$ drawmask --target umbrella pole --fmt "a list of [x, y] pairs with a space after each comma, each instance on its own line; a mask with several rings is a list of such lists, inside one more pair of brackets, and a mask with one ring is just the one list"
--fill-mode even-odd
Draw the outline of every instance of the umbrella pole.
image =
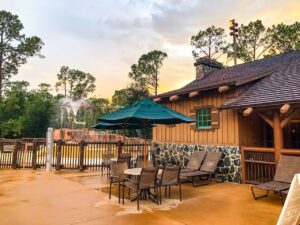
[[125, 125], [123, 128], [123, 151], [125, 154]]
[[146, 168], [147, 162], [146, 164], [147, 155], [147, 151], [146, 146], [147, 142], [146, 144], [147, 133], [146, 126], [144, 129], [144, 168]]

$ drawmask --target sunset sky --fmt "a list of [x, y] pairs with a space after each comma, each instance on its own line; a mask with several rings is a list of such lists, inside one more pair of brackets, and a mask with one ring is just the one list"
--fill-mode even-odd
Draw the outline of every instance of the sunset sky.
[[0, 0], [0, 8], [8, 11], [19, 16], [25, 28], [24, 32], [28, 35], [38, 35], [46, 45], [41, 49], [45, 59], [35, 58], [30, 59], [27, 64], [21, 67], [18, 75], [13, 79], [30, 81], [32, 88], [36, 88], [39, 83], [44, 82], [54, 85], [56, 80], [56, 75], [59, 71], [60, 67], [64, 65], [90, 73], [96, 77], [96, 91], [94, 95], [98, 97], [111, 97], [116, 89], [123, 89], [129, 84], [128, 73], [132, 64], [136, 62], [142, 54], [155, 49], [164, 51], [168, 54], [160, 73], [160, 84], [159, 93], [178, 88], [195, 78], [195, 72], [189, 39], [200, 30], [212, 25], [223, 27], [228, 31], [228, 20], [234, 18], [240, 23], [247, 23], [252, 20], [261, 19], [266, 26], [281, 22], [289, 24], [300, 20], [300, 0], [200, 0], [195, 1], [189, 0], [79, 0]]

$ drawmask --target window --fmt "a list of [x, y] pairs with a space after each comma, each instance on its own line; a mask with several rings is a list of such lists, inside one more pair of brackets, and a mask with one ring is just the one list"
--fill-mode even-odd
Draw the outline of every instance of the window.
[[211, 108], [204, 108], [200, 109], [197, 109], [197, 128], [200, 129], [211, 129], [212, 127], [211, 112]]

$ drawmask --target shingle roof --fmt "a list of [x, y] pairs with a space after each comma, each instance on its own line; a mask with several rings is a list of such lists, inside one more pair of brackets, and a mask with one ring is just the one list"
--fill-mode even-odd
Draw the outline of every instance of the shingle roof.
[[236, 97], [229, 99], [220, 107], [220, 109], [233, 108], [255, 107], [262, 106], [275, 105], [287, 103], [293, 103], [300, 102], [300, 51], [295, 51], [284, 55], [289, 55], [293, 56], [287, 64], [280, 63], [280, 67], [275, 70], [271, 75], [253, 84], [240, 95]]
[[[236, 85], [236, 86], [260, 79], [267, 77], [273, 76], [277, 76], [282, 77], [282, 80], [278, 80], [278, 82], [283, 82], [286, 80], [284, 78], [290, 69], [292, 62], [296, 61], [300, 64], [300, 50], [297, 50], [258, 60], [251, 62], [245, 63], [215, 71], [207, 75], [202, 79], [197, 79], [188, 84], [182, 88], [161, 94], [160, 94], [155, 97], [168, 97], [172, 95], [177, 95], [184, 94], [188, 93], [192, 91], [200, 91], [212, 89], [219, 87], [223, 85]], [[225, 107], [230, 107], [234, 105], [238, 106], [237, 102], [242, 99], [242, 95], [236, 100], [231, 99], [232, 102], [227, 102]], [[270, 94], [266, 90], [266, 93], [259, 93], [262, 95]], [[257, 86], [258, 84], [257, 90], [260, 85], [258, 81]], [[296, 97], [294, 93], [291, 98]], [[250, 98], [246, 101], [250, 102]], [[269, 99], [271, 100], [271, 98], [266, 98], [266, 100]], [[272, 100], [276, 100], [278, 96], [277, 97]], [[280, 84], [277, 86], [282, 87]], [[250, 89], [246, 92], [250, 91]], [[279, 91], [280, 93], [283, 91]], [[300, 76], [299, 79], [300, 82]]]

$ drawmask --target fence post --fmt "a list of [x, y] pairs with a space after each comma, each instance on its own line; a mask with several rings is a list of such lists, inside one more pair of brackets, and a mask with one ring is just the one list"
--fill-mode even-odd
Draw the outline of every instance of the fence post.
[[122, 141], [119, 140], [117, 144], [118, 148], [118, 156], [122, 154]]
[[47, 147], [47, 154], [46, 167], [46, 171], [50, 171], [52, 167], [52, 157], [53, 147], [54, 139], [53, 132], [53, 128], [48, 128], [46, 139]]
[[33, 150], [32, 157], [32, 168], [35, 169], [37, 168], [37, 147], [38, 145], [37, 140], [33, 140], [33, 147], [32, 152]]
[[84, 140], [81, 140], [80, 145], [80, 152], [79, 165], [79, 169], [80, 171], [84, 171], [84, 150], [85, 144]]
[[246, 171], [245, 155], [244, 145], [243, 147], [242, 145], [241, 150], [241, 161], [242, 169], [241, 167], [242, 173], [242, 183], [245, 184], [247, 179], [246, 176], [247, 176]]
[[15, 169], [17, 168], [17, 156], [19, 144], [19, 142], [17, 139], [15, 142], [12, 158], [12, 168]]
[[63, 143], [62, 140], [59, 140], [57, 144], [56, 155], [56, 170], [60, 170], [61, 168], [61, 157], [62, 143]]

